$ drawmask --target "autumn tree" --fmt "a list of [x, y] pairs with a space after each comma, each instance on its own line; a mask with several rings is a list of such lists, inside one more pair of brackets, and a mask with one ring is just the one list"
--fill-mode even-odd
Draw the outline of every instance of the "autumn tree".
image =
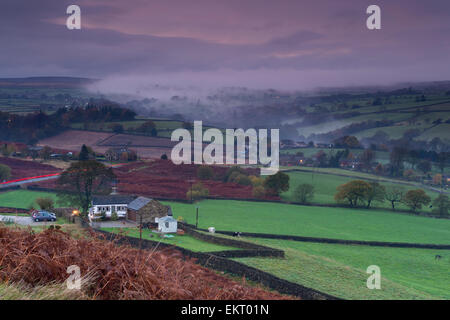
[[391, 203], [392, 209], [393, 210], [395, 210], [395, 207], [397, 203], [402, 203], [405, 192], [403, 188], [395, 186], [390, 187], [386, 188], [385, 195], [385, 199]]
[[433, 184], [438, 185], [442, 185], [442, 174], [438, 174], [434, 175], [432, 180], [433, 182]]
[[116, 179], [111, 167], [110, 169], [103, 164], [94, 160], [86, 160], [72, 163], [60, 176], [57, 181], [57, 183], [60, 187], [60, 192], [59, 194], [60, 202], [67, 202], [71, 205], [82, 209], [82, 214], [86, 216], [91, 203], [92, 197], [95, 194], [106, 194], [110, 192], [112, 182]]
[[409, 190], [405, 195], [403, 201], [410, 209], [414, 212], [421, 209], [423, 205], [427, 205], [431, 202], [431, 198], [426, 194], [424, 190], [420, 189], [415, 189], [417, 190]]
[[365, 199], [367, 203], [367, 208], [370, 208], [370, 206], [373, 201], [382, 202], [383, 202], [385, 198], [385, 194], [386, 190], [384, 186], [383, 186], [377, 182], [371, 182], [369, 183], [370, 187], [367, 192]]
[[337, 187], [337, 192], [334, 197], [336, 201], [341, 202], [348, 202], [351, 207], [356, 207], [359, 203], [363, 203], [365, 200], [371, 187], [369, 183], [365, 181], [361, 180], [354, 180]]

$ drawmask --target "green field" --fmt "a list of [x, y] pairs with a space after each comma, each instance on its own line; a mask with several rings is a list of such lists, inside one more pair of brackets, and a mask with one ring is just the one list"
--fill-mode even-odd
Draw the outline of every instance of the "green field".
[[[219, 230], [293, 235], [356, 240], [364, 240], [421, 243], [444, 244], [450, 244], [450, 219], [438, 219], [395, 213], [385, 210], [378, 210], [335, 208], [291, 205], [287, 204], [222, 200], [206, 200], [199, 203], [199, 227], [203, 228], [214, 227]], [[198, 204], [189, 204], [173, 202], [164, 202], [171, 205], [175, 216], [181, 216], [189, 223], [195, 223], [195, 208]]]
[[20, 190], [11, 191], [0, 193], [0, 207], [7, 207], [22, 208], [27, 209], [33, 206], [37, 208], [35, 201], [37, 198], [44, 197], [51, 197], [56, 203], [57, 199], [56, 194], [54, 193], [36, 191]]
[[[398, 242], [450, 244], [450, 219], [436, 219], [406, 214], [394, 213], [388, 210], [335, 208], [311, 206], [304, 206], [275, 203], [239, 201], [227, 200], [205, 200], [195, 204], [190, 204], [175, 202], [163, 202], [171, 205], [175, 216], [181, 216], [189, 223], [194, 223], [196, 206], [199, 205], [199, 227], [206, 228], [213, 226], [218, 230], [282, 234], [355, 240], [391, 241]], [[0, 206], [17, 207], [27, 208], [38, 197], [49, 196], [56, 199], [56, 195], [50, 193], [18, 190], [0, 193]]]
[[[339, 169], [335, 169], [334, 172], [338, 174], [347, 175], [352, 177], [346, 177], [334, 174], [333, 173], [332, 169], [325, 169], [323, 170], [305, 170], [311, 172], [298, 171], [286, 173], [290, 176], [290, 190], [281, 194], [282, 199], [288, 201], [295, 201], [292, 193], [297, 185], [305, 183], [312, 184], [315, 188], [315, 195], [312, 201], [313, 203], [326, 204], [335, 204], [334, 195], [338, 186], [340, 185], [356, 179], [369, 179], [379, 181], [384, 187], [401, 186], [405, 191], [422, 187], [433, 200], [440, 194], [437, 192], [425, 189], [423, 186], [411, 184], [411, 185], [398, 184], [393, 180], [380, 178], [374, 175]], [[383, 208], [391, 208], [390, 203], [385, 201], [383, 202], [374, 202], [371, 206]], [[402, 204], [401, 204], [397, 206], [400, 209], [409, 209]], [[422, 211], [431, 211], [431, 209], [423, 206]]]
[[[438, 250], [360, 246], [308, 243], [278, 240], [252, 239], [253, 242], [285, 250], [286, 259], [250, 258], [240, 258], [236, 260], [273, 274], [284, 279], [346, 299], [450, 299], [449, 285], [450, 251], [446, 250]], [[376, 265], [380, 267], [381, 275], [381, 290], [369, 290], [365, 284], [369, 275], [365, 272], [369, 265]], [[443, 258], [435, 261], [435, 254], [440, 254]]]
[[[238, 250], [238, 248], [229, 247], [206, 242], [197, 239], [191, 236], [187, 235], [174, 235], [174, 238], [161, 238], [155, 233], [147, 229], [142, 229], [142, 238], [145, 239], [174, 245], [188, 249], [193, 251], [202, 252], [222, 251], [227, 250]], [[123, 232], [127, 235], [133, 237], [140, 238], [139, 230], [136, 228], [103, 228], [103, 230], [116, 233]]]
[[[448, 250], [439, 250], [336, 245], [277, 240], [243, 238], [247, 240], [283, 250], [286, 254], [286, 259], [260, 258], [241, 258], [237, 260], [280, 277], [330, 294], [349, 299], [448, 299], [449, 263]], [[195, 204], [190, 204], [175, 202], [163, 202], [171, 205], [175, 217], [181, 216], [189, 223], [194, 223], [196, 206], [199, 206], [199, 227], [204, 228], [213, 226], [218, 230], [281, 234], [356, 240], [441, 244], [450, 244], [450, 219], [436, 219], [396, 213], [386, 210], [374, 210], [301, 206], [277, 203], [254, 202], [223, 200], [205, 200]], [[181, 236], [176, 235], [171, 239], [161, 239], [157, 236], [150, 237], [151, 231], [143, 230], [144, 239], [169, 243], [195, 251], [204, 252], [237, 249], [204, 242], [187, 235]], [[0, 194], [0, 206], [17, 206], [24, 203], [31, 203], [35, 197], [52, 195], [47, 193], [18, 190]], [[368, 290], [365, 285], [368, 276], [365, 272], [368, 265], [380, 265], [382, 276], [382, 290]], [[134, 228], [125, 229], [130, 236], [139, 237], [139, 231]], [[435, 254], [439, 254], [443, 257], [440, 261], [434, 259]], [[119, 229], [108, 229], [108, 231], [119, 232]]]

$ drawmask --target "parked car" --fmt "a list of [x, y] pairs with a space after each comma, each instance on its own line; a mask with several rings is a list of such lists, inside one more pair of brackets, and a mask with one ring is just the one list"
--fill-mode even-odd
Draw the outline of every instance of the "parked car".
[[37, 211], [32, 214], [32, 218], [35, 222], [46, 221], [56, 221], [56, 215], [53, 213], [46, 211], [40, 210], [42, 211]]

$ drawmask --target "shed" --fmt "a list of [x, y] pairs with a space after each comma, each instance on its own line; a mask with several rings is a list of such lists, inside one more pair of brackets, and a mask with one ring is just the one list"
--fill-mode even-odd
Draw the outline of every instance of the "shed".
[[127, 219], [133, 221], [137, 223], [141, 223], [145, 226], [150, 224], [157, 223], [157, 219], [163, 217], [167, 216], [171, 216], [172, 211], [169, 206], [165, 206], [158, 201], [154, 199], [143, 197], [139, 197], [134, 200], [128, 204]]
[[162, 233], [176, 233], [177, 231], [177, 220], [175, 219], [171, 216], [164, 216], [166, 217], [159, 218], [158, 221], [158, 231]]

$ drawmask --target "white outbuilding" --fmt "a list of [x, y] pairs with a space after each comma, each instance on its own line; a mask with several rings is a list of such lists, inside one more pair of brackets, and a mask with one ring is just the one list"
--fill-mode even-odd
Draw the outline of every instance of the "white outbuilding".
[[166, 217], [159, 218], [157, 222], [158, 224], [158, 231], [162, 233], [176, 233], [177, 231], [177, 220], [175, 219], [171, 216], [164, 216]]

